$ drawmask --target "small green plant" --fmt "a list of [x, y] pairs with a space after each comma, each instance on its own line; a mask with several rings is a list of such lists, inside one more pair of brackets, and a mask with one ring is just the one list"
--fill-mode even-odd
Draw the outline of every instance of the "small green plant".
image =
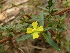
[[[21, 38], [17, 39], [17, 41], [21, 41], [21, 40], [24, 40], [27, 39], [31, 37], [32, 38], [32, 35], [33, 35], [33, 39], [38, 38], [40, 35], [38, 33], [40, 33], [38, 30], [40, 30], [37, 28], [38, 23], [39, 23], [39, 26], [38, 26], [39, 27], [39, 26], [42, 26], [42, 27], [40, 27], [42, 29], [43, 32], [41, 32], [41, 34], [44, 36], [44, 38], [46, 39], [46, 42], [48, 42], [51, 46], [54, 47], [55, 49], [60, 50], [60, 48], [57, 46], [56, 43], [53, 41], [53, 39], [51, 38], [53, 34], [54, 37], [56, 37], [56, 40], [59, 43], [61, 39], [63, 39], [63, 37], [61, 37], [62, 32], [66, 31], [66, 29], [63, 28], [67, 25], [64, 24], [64, 19], [66, 17], [66, 14], [62, 15], [62, 16], [59, 16], [59, 15], [51, 15], [57, 11], [57, 9], [54, 8], [55, 5], [56, 3], [53, 3], [52, 0], [50, 0], [48, 1], [48, 6], [45, 8], [39, 6], [39, 8], [43, 9], [44, 12], [41, 12], [41, 14], [40, 15], [32, 15], [31, 18], [29, 21], [37, 21], [37, 22], [34, 22], [32, 23], [33, 28], [30, 27], [27, 28], [27, 32], [26, 33], [29, 33], [22, 37]], [[34, 24], [34, 26], [33, 26], [33, 23], [36, 23], [36, 24]], [[47, 14], [48, 16], [46, 17]], [[36, 28], [34, 28], [36, 26]], [[43, 31], [43, 29], [45, 30]], [[39, 22], [37, 23], [37, 22]], [[36, 33], [35, 33], [36, 32]]]
[[[2, 36], [9, 37], [11, 35], [14, 37], [18, 37], [15, 35], [19, 35], [17, 34], [21, 33], [19, 34], [24, 33], [24, 36], [20, 37], [21, 38], [16, 38], [16, 40], [17, 42], [28, 39], [31, 38], [29, 39], [34, 39], [35, 41], [36, 38], [40, 38], [38, 37], [42, 35], [44, 37], [45, 41], [49, 43], [54, 49], [55, 47], [55, 49], [60, 51], [61, 49], [60, 50], [59, 45], [56, 44], [61, 43], [61, 39], [65, 38], [60, 36], [62, 35], [62, 32], [66, 31], [65, 27], [68, 27], [64, 24], [64, 20], [66, 16], [66, 14], [60, 15], [62, 16], [58, 15], [52, 15], [59, 9], [55, 9], [54, 7], [56, 3], [57, 2], [52, 2], [52, 0], [48, 0], [48, 6], [46, 8], [42, 7], [39, 6], [39, 8], [43, 10], [43, 12], [40, 12], [40, 15], [34, 15], [30, 16], [28, 15], [26, 16], [30, 18], [21, 18], [22, 16], [18, 18], [20, 19], [16, 19], [12, 25], [4, 25], [0, 26], [0, 35], [1, 35], [0, 39], [3, 39], [1, 38]], [[52, 39], [52, 35], [53, 36], [56, 38], [55, 41]], [[21, 20], [18, 22], [16, 21]], [[31, 20], [31, 24], [30, 22]]]

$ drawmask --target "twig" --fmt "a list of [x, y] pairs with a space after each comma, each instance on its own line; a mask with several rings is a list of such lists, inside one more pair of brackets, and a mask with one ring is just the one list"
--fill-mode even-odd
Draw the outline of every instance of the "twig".
[[63, 13], [69, 10], [70, 10], [70, 6], [62, 10], [60, 10], [53, 14], [51, 15], [58, 15]]
[[[69, 9], [70, 11], [70, 6], [66, 8], [62, 10], [60, 10], [58, 11], [51, 15], [58, 15], [63, 14], [63, 13], [68, 11]], [[49, 15], [46, 15], [47, 18]]]
[[13, 37], [11, 35], [10, 37], [0, 40], [0, 44], [4, 44], [3, 43], [8, 41], [12, 39]]
[[30, 15], [26, 14], [25, 16], [26, 16], [30, 19], [32, 19]]
[[53, 31], [51, 30], [53, 29], [48, 29], [48, 30], [52, 35], [56, 35], [57, 34]]

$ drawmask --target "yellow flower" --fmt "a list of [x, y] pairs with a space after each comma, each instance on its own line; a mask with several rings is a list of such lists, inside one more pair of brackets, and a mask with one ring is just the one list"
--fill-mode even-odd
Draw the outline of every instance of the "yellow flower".
[[39, 37], [38, 32], [35, 32], [31, 35], [33, 35], [33, 39], [38, 38]]
[[36, 22], [38, 21], [32, 23], [33, 28], [37, 28], [38, 23]]
[[31, 28], [27, 28], [27, 32], [25, 32], [29, 34], [30, 32], [31, 34], [33, 29]]
[[32, 28], [27, 28], [27, 32], [25, 33], [32, 34], [33, 35], [33, 39], [38, 38], [40, 36], [38, 35], [39, 33], [40, 32], [44, 30], [43, 27], [44, 26], [40, 26], [39, 28], [37, 21], [32, 23]]
[[43, 29], [44, 31], [43, 26], [41, 26], [37, 28], [37, 31], [43, 31]]

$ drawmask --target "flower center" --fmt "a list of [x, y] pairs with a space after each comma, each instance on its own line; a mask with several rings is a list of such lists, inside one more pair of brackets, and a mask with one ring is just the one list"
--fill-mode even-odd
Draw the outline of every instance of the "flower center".
[[35, 28], [31, 31], [36, 31], [36, 28]]

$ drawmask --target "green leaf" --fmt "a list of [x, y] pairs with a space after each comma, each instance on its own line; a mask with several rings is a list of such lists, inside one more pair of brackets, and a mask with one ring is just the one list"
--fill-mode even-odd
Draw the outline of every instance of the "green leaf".
[[37, 17], [30, 19], [30, 21], [39, 21], [39, 18]]
[[64, 28], [60, 29], [59, 27], [57, 31], [62, 31], [60, 32], [65, 31], [66, 31]]
[[51, 27], [47, 27], [43, 29], [46, 30], [44, 31], [51, 29]]
[[48, 11], [49, 11], [49, 10], [43, 7], [39, 6], [37, 6], [43, 10]]
[[33, 36], [29, 34], [27, 34], [17, 39], [17, 41], [20, 41], [25, 40]]
[[47, 32], [47, 36], [48, 34], [50, 38], [51, 37], [51, 33], [48, 31]]
[[32, 15], [31, 17], [33, 18], [28, 21], [39, 21], [39, 17], [41, 16], [38, 15]]
[[43, 34], [43, 35], [46, 40], [51, 46], [57, 50], [61, 50], [60, 49], [56, 44], [51, 38], [51, 37], [47, 35], [44, 33]]
[[51, 7], [53, 3], [52, 4], [52, 0], [50, 0], [48, 1], [49, 7], [48, 5], [49, 9]]
[[42, 12], [40, 15], [39, 22], [40, 27], [41, 26], [44, 26], [44, 16]]
[[66, 16], [66, 14], [64, 14], [61, 18], [60, 16], [60, 20], [63, 20]]
[[58, 26], [57, 27], [57, 31], [66, 31], [66, 29], [64, 27]]
[[66, 27], [70, 29], [70, 26], [68, 26], [64, 24], [61, 26]]
[[55, 3], [52, 3], [52, 6], [50, 7], [50, 11], [53, 11], [54, 9]]

